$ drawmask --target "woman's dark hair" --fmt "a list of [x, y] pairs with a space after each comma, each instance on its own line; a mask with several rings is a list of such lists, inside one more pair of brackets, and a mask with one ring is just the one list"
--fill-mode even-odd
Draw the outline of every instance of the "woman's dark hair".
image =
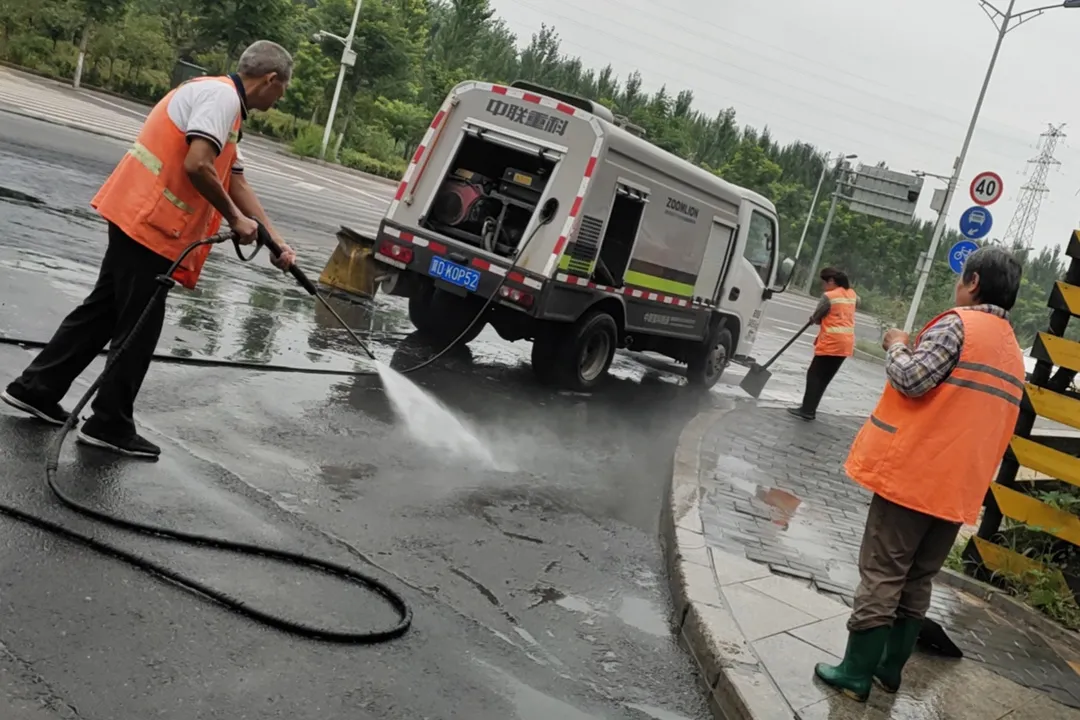
[[965, 260], [962, 275], [962, 281], [969, 284], [977, 273], [979, 280], [977, 296], [978, 303], [995, 305], [1007, 311], [1011, 311], [1016, 301], [1021, 282], [1022, 267], [1019, 261], [1002, 247], [987, 245], [971, 253]]
[[848, 276], [843, 271], [830, 267], [826, 267], [820, 271], [819, 278], [824, 282], [831, 281], [840, 287], [846, 289], [850, 289], [850, 282]]

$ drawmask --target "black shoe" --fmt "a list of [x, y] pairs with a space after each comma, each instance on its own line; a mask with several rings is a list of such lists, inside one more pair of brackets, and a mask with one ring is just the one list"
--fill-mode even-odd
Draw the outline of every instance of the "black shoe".
[[791, 415], [806, 421], [811, 421], [815, 419], [816, 415], [815, 413], [807, 413], [802, 410], [802, 408], [788, 408], [787, 412]]
[[54, 425], [61, 426], [67, 422], [70, 414], [57, 403], [44, 402], [28, 393], [12, 382], [0, 395], [0, 399], [10, 406]]
[[115, 435], [94, 424], [91, 418], [79, 431], [77, 438], [78, 443], [106, 450], [130, 457], [157, 459], [161, 453], [161, 448], [149, 441], [137, 433], [120, 436]]

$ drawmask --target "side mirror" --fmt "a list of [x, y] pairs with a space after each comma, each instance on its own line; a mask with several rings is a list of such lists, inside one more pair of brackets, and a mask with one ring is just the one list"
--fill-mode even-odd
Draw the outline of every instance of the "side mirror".
[[788, 285], [793, 277], [793, 273], [795, 266], [795, 259], [788, 257], [783, 260], [777, 272], [776, 280], [775, 284], [779, 292], [783, 292], [787, 290]]

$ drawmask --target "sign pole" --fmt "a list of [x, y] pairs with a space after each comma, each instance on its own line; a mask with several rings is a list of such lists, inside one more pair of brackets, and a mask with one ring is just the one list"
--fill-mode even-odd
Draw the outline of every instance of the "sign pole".
[[953, 172], [948, 184], [943, 204], [936, 223], [926, 261], [920, 269], [920, 274], [903, 330], [909, 334], [912, 330], [928, 278], [929, 272], [945, 229], [945, 220], [963, 167], [1004, 38], [1009, 28], [1009, 24], [1015, 4], [1015, 0], [1010, 0], [1008, 9], [1002, 19], [997, 39], [975, 108], [972, 115], [960, 155], [955, 162]]

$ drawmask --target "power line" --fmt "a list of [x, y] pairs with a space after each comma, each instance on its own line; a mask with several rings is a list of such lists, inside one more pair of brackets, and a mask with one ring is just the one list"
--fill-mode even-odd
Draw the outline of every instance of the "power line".
[[[837, 106], [882, 119], [889, 123], [914, 129], [922, 136], [929, 134], [950, 139], [950, 148], [955, 136], [895, 118], [891, 113], [874, 111], [866, 104], [855, 104], [824, 94], [815, 88], [809, 88], [804, 84], [788, 82], [730, 60], [711, 55], [699, 48], [694, 48], [694, 54], [714, 63], [708, 68], [690, 61], [690, 55], [675, 56], [649, 47], [651, 52], [703, 71], [737, 85], [759, 89], [759, 86], [724, 73], [722, 68], [730, 68], [748, 76], [755, 76], [784, 88], [786, 93], [791, 90], [809, 95], [824, 104], [802, 101], [812, 107]], [[612, 34], [608, 28], [609, 24], [620, 25], [634, 33], [639, 33], [640, 29], [614, 18], [588, 10], [574, 8], [575, 17], [568, 17], [552, 10], [547, 6], [542, 7], [518, 0], [516, 7], [527, 8], [540, 15], [549, 15], [579, 26], [583, 25], [596, 30], [596, 37], [606, 36], [626, 40], [631, 46], [641, 43], [642, 38], [631, 39]], [[959, 128], [956, 119], [923, 107], [918, 107], [838, 80], [833, 76], [808, 71], [803, 66], [787, 69], [822, 79], [830, 87], [846, 87], [864, 96], [904, 107], [925, 117], [933, 117]], [[1008, 134], [986, 128], [985, 123], [980, 129], [981, 134], [992, 135], [1011, 144], [1025, 144], [1014, 134]], [[590, 15], [603, 22], [603, 29], [581, 22], [581, 15]], [[682, 33], [694, 35], [693, 30], [684, 25], [674, 25]], [[762, 55], [752, 50], [731, 46], [740, 51]], [[729, 34], [736, 34], [723, 27], [723, 38]], [[912, 141], [916, 138], [893, 132], [899, 136]], [[670, 20], [657, 17], [657, 21], [671, 24]], [[700, 21], [700, 25], [713, 25], [707, 21]], [[715, 42], [716, 38], [709, 38], [709, 42]], [[788, 53], [798, 57], [804, 56]]]
[[[818, 59], [814, 59], [733, 29], [729, 26], [722, 26], [702, 18], [696, 18], [692, 26], [675, 22], [670, 17], [649, 12], [644, 8], [633, 6], [635, 13], [678, 29], [682, 32], [715, 42], [719, 39], [739, 53], [755, 55], [768, 62], [781, 63], [774, 55], [781, 53], [800, 60], [802, 64], [784, 67], [789, 72], [799, 73], [822, 79], [831, 85], [849, 89], [869, 97], [873, 97], [914, 111], [924, 116], [934, 117], [962, 129], [964, 124], [954, 115], [947, 115], [928, 108], [900, 100], [894, 95], [885, 95], [848, 83], [838, 81], [836, 75], [844, 75], [862, 81], [880, 89], [884, 87], [879, 79], [869, 78], [831, 64], [823, 63]], [[1018, 144], [1019, 129], [998, 123], [1000, 128], [1007, 128], [1011, 133], [987, 129], [985, 122], [980, 130]], [[768, 48], [771, 52], [763, 52], [753, 47], [740, 46], [730, 42], [730, 36], [740, 37], [750, 41], [758, 48]], [[720, 32], [717, 37], [694, 32], [697, 27], [710, 27]], [[594, 0], [611, 4], [618, 4], [623, 12], [632, 3], [622, 0]], [[805, 68], [807, 64], [822, 68], [825, 73], [813, 72]]]
[[[797, 118], [744, 101], [736, 103], [729, 97], [722, 100], [715, 94], [694, 90], [696, 96], [712, 99], [722, 107], [738, 106], [755, 109], [768, 118], [765, 122], [766, 126], [784, 128], [796, 138], [803, 136], [808, 128], [829, 136], [833, 142], [851, 143], [851, 134], [846, 134], [839, 128], [828, 129], [808, 123], [804, 117]], [[532, 12], [548, 20], [553, 17], [595, 30], [597, 35], [605, 35], [610, 38], [624, 41], [628, 47], [640, 43], [640, 39], [633, 40], [581, 22], [580, 18], [572, 18], [517, 0], [515, 6]], [[695, 67], [705, 73], [721, 77], [735, 85], [746, 87], [755, 87], [746, 82], [717, 72], [716, 67], [708, 67], [688, 61], [686, 55], [680, 56], [650, 48], [650, 51], [686, 66]], [[944, 152], [952, 152], [944, 145], [929, 141], [926, 136], [932, 134], [942, 138], [947, 137], [939, 133], [928, 133], [924, 128], [908, 125], [922, 134], [918, 137], [904, 134], [889, 128], [876, 127], [879, 131], [924, 146], [928, 146]], [[596, 47], [573, 42], [560, 37], [560, 44], [598, 54]], [[835, 119], [861, 129], [875, 129], [870, 124], [851, 118], [842, 116]], [[685, 79], [678, 79], [650, 69], [647, 76], [664, 78], [674, 83], [685, 83]], [[1004, 158], [1008, 156], [992, 147], [984, 147], [981, 152]], [[638, 61], [603, 53], [607, 57], [618, 59], [629, 66]], [[774, 122], [775, 117], [787, 120], [796, 125], [787, 126]], [[789, 84], [762, 76], [783, 85]], [[849, 106], [857, 110], [863, 110], [856, 106]], [[1011, 138], [1012, 142], [1017, 142], [1015, 138]], [[798, 90], [797, 86], [789, 85]]]
[[1028, 162], [1035, 168], [1029, 181], [1021, 187], [1022, 194], [1007, 231], [1003, 239], [1005, 243], [1018, 243], [1026, 249], [1031, 249], [1043, 198], [1049, 191], [1046, 181], [1051, 167], [1062, 165], [1054, 156], [1059, 141], [1064, 137], [1064, 123], [1056, 127], [1049, 125], [1047, 131], [1041, 134], [1039, 146], [1040, 150], [1039, 154]]

